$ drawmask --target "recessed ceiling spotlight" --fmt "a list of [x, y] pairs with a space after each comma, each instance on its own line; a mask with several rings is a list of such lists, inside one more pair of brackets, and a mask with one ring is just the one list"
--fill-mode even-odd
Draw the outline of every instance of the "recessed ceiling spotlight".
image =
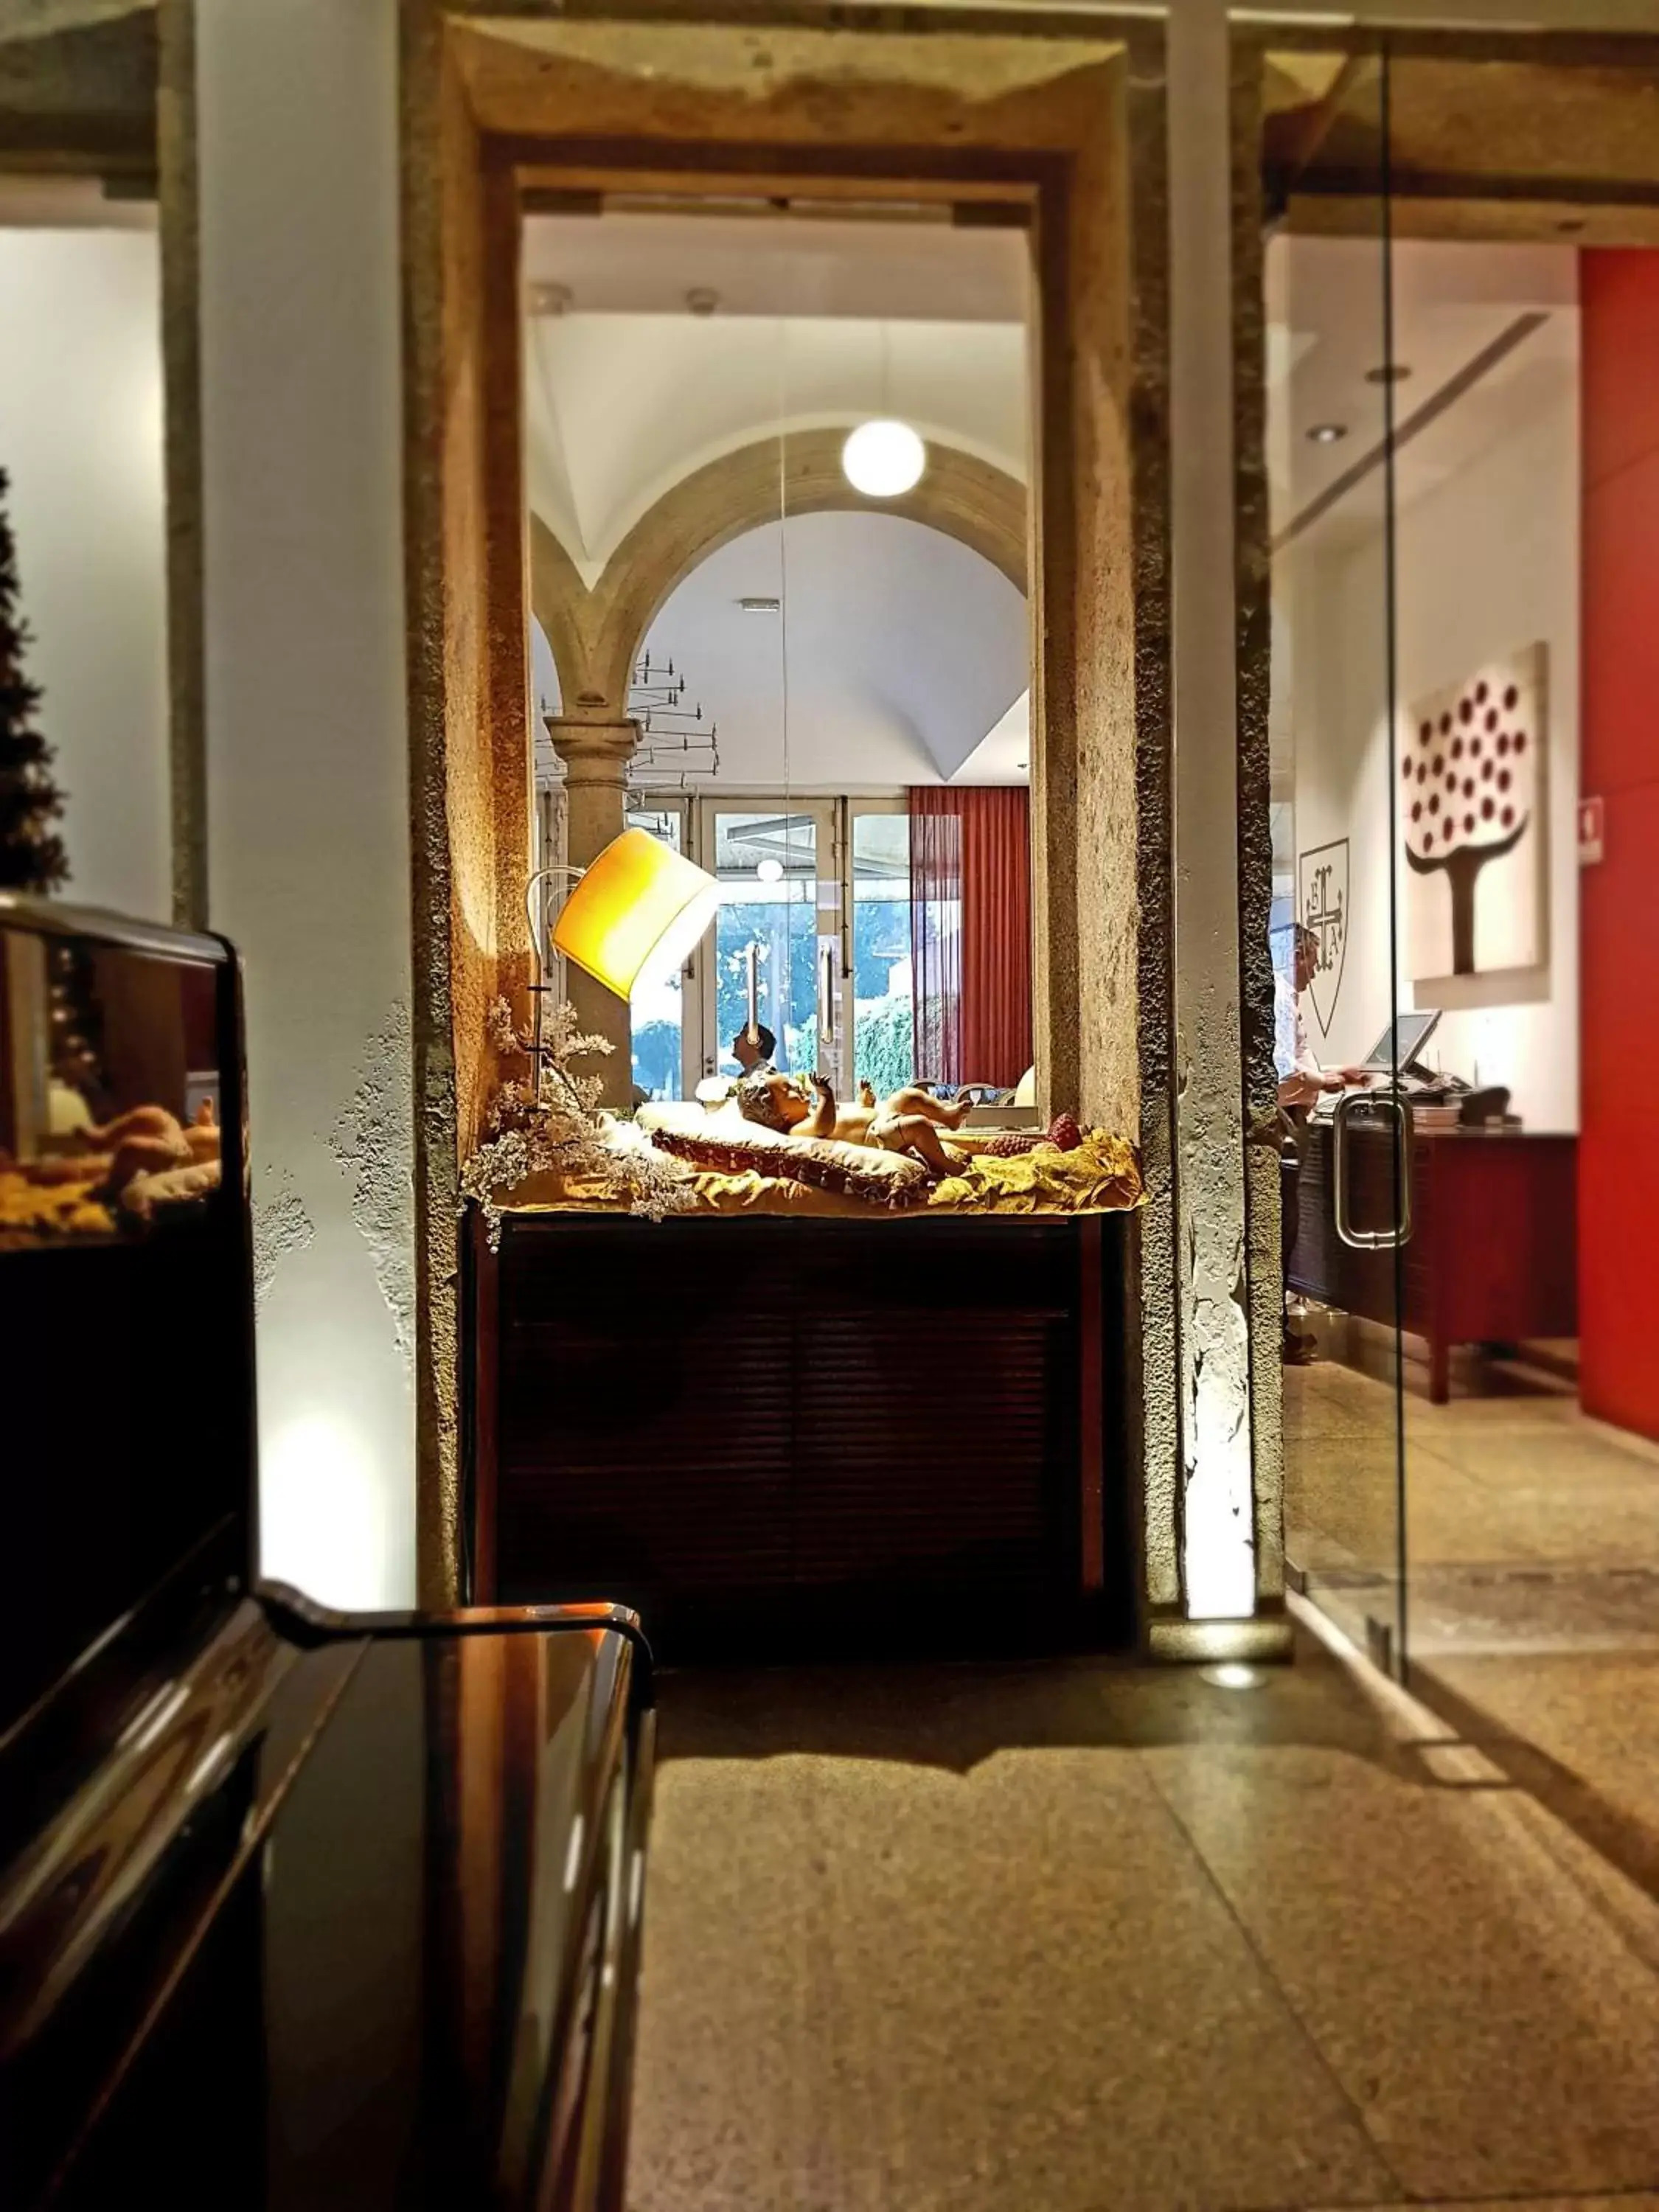
[[842, 456], [843, 471], [855, 489], [872, 498], [896, 497], [911, 489], [921, 478], [926, 465], [926, 446], [914, 428], [902, 421], [878, 418], [862, 422], [846, 440]]
[[739, 609], [745, 613], [759, 615], [778, 614], [781, 611], [781, 600], [778, 597], [758, 596], [743, 596], [735, 602]]
[[1365, 381], [1375, 386], [1387, 386], [1402, 382], [1412, 375], [1413, 370], [1409, 365], [1401, 362], [1386, 362], [1376, 365], [1364, 372]]
[[720, 294], [710, 287], [692, 287], [685, 293], [685, 304], [690, 313], [695, 316], [705, 318], [714, 315], [720, 304]]
[[1309, 441], [1322, 445], [1335, 444], [1347, 435], [1346, 425], [1334, 422], [1324, 422], [1312, 427], [1305, 433]]

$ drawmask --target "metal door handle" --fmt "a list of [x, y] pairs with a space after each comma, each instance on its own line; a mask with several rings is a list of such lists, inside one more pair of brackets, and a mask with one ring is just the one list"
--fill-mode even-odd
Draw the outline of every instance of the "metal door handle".
[[833, 949], [821, 945], [818, 958], [818, 989], [817, 1023], [820, 1048], [834, 1036], [833, 1012], [834, 1006], [835, 954]]
[[[1332, 1173], [1334, 1224], [1339, 1239], [1352, 1249], [1384, 1250], [1402, 1247], [1413, 1234], [1413, 1128], [1409, 1103], [1395, 1091], [1379, 1095], [1367, 1092], [1347, 1093], [1338, 1102], [1333, 1125]], [[1346, 1157], [1347, 1123], [1351, 1115], [1363, 1105], [1394, 1117], [1396, 1155], [1399, 1160], [1399, 1219], [1393, 1229], [1360, 1230], [1352, 1225], [1347, 1200]]]

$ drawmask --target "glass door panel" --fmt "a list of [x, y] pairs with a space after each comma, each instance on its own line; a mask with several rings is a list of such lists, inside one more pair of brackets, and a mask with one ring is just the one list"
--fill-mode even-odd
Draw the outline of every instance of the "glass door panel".
[[1415, 764], [1399, 762], [1394, 691], [1394, 404], [1401, 374], [1392, 355], [1392, 256], [1387, 199], [1388, 82], [1383, 55], [1358, 48], [1331, 70], [1319, 136], [1269, 121], [1265, 147], [1269, 201], [1285, 210], [1266, 252], [1267, 434], [1273, 556], [1272, 695], [1276, 1054], [1280, 1081], [1285, 1307], [1283, 1378], [1286, 1553], [1291, 1577], [1344, 1632], [1392, 1672], [1405, 1664], [1404, 1550], [1400, 1322], [1409, 1144], [1401, 1145], [1392, 1041], [1399, 999], [1395, 864], [1399, 808], [1416, 800]]
[[[636, 1089], [653, 1100], [677, 1099], [689, 1095], [685, 1081], [685, 1011], [689, 969], [640, 986], [631, 998], [633, 1079]], [[630, 808], [626, 817], [629, 826], [643, 828], [677, 853], [684, 851], [685, 818], [683, 805], [671, 802], [657, 806], [641, 805]]]
[[706, 963], [704, 990], [704, 1073], [737, 1074], [732, 1041], [749, 1018], [749, 972], [751, 947], [755, 963], [757, 1021], [774, 1034], [776, 1065], [799, 1073], [819, 1071], [836, 1078], [838, 876], [833, 806], [817, 802], [784, 803], [762, 799], [729, 805], [703, 802], [701, 825], [702, 863], [721, 884], [721, 903]]
[[850, 805], [851, 888], [851, 1027], [854, 1078], [870, 1082], [878, 1098], [915, 1080], [911, 941], [909, 819], [902, 802], [854, 802]]

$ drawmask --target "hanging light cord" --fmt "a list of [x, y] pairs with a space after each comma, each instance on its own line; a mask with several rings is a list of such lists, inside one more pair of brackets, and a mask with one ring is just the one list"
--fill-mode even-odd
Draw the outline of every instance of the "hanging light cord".
[[789, 621], [787, 527], [787, 321], [781, 317], [779, 327], [778, 422], [778, 504], [779, 507], [780, 659], [782, 757], [785, 809], [785, 872], [787, 883], [793, 827], [788, 646]]
[[793, 901], [792, 850], [793, 841], [792, 768], [790, 747], [789, 623], [787, 519], [787, 319], [779, 318], [777, 403], [781, 703], [784, 814], [784, 973], [774, 984], [775, 1002], [787, 1037], [788, 1009], [793, 994], [793, 965], [790, 927]]

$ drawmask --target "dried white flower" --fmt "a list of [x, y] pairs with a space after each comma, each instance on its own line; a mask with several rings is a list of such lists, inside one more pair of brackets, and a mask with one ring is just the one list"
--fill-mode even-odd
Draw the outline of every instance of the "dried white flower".
[[[640, 1130], [600, 1109], [603, 1079], [571, 1072], [568, 1060], [613, 1050], [610, 1041], [578, 1032], [574, 1008], [566, 1004], [550, 1011], [544, 1019], [543, 1097], [535, 1100], [528, 1079], [509, 1079], [497, 1086], [486, 1112], [489, 1136], [465, 1161], [459, 1181], [462, 1195], [477, 1204], [484, 1216], [490, 1249], [499, 1249], [503, 1197], [536, 1173], [556, 1171], [564, 1181], [595, 1185], [603, 1196], [628, 1200], [629, 1211], [655, 1220], [690, 1207], [694, 1199], [693, 1177], [682, 1163], [653, 1147]], [[489, 1010], [489, 1026], [492, 1041], [504, 1057], [527, 1057], [529, 1043], [516, 1029], [507, 999], [499, 997]]]

